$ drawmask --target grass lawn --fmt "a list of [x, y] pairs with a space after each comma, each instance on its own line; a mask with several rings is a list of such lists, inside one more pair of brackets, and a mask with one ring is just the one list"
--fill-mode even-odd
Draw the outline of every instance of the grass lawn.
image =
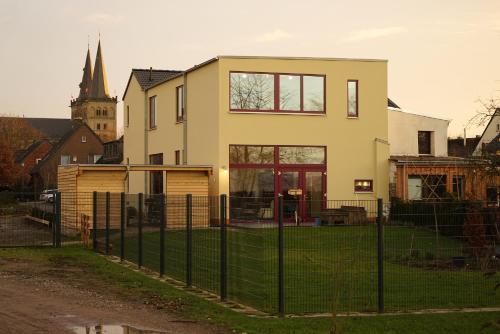
[[[375, 226], [285, 228], [285, 309], [287, 313], [333, 312], [331, 310], [360, 312], [377, 310], [377, 237]], [[385, 307], [387, 311], [402, 311], [419, 309], [500, 306], [500, 298], [494, 291], [495, 281], [478, 271], [455, 268], [449, 265], [452, 257], [463, 255], [461, 242], [455, 239], [436, 235], [430, 230], [399, 227], [385, 227], [384, 255]], [[277, 313], [277, 229], [228, 229], [228, 298], [270, 313]], [[219, 229], [193, 231], [193, 284], [215, 293], [219, 293]], [[168, 231], [165, 235], [165, 269], [167, 275], [185, 281], [186, 256], [185, 252], [186, 238], [185, 231]], [[143, 233], [143, 266], [159, 272], [159, 231], [145, 231]], [[137, 263], [138, 238], [130, 229], [125, 240], [125, 259]], [[112, 238], [113, 254], [119, 255], [119, 236]]]
[[[272, 334], [279, 334], [292, 333], [296, 334], [317, 333], [321, 334], [331, 333], [333, 319], [328, 317], [316, 318], [260, 318], [248, 317], [202, 299], [114, 263], [110, 262], [94, 253], [77, 246], [71, 246], [59, 249], [47, 248], [31, 248], [0, 249], [0, 258], [7, 258], [41, 262], [45, 261], [58, 262], [58, 258], [63, 258], [65, 264], [85, 268], [88, 275], [92, 275], [120, 290], [123, 294], [150, 295], [159, 296], [166, 301], [176, 301], [181, 300], [184, 307], [178, 310], [179, 316], [192, 319], [208, 319], [238, 333], [259, 334], [265, 333]], [[498, 333], [497, 329], [491, 328], [481, 329], [485, 324], [500, 318], [500, 312], [492, 313], [446, 314], [382, 316], [338, 318], [336, 325], [340, 330], [334, 333], [358, 334], [373, 333], [415, 334], [426, 333], [458, 334], [473, 333], [482, 333], [487, 334]]]

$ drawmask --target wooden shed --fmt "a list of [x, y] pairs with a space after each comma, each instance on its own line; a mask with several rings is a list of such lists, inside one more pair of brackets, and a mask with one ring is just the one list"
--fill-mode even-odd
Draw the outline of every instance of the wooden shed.
[[[209, 177], [213, 169], [209, 166], [131, 165], [67, 165], [58, 167], [58, 189], [61, 194], [61, 224], [64, 231], [69, 232], [73, 230], [76, 232], [80, 231], [82, 221], [87, 220], [91, 229], [93, 225], [93, 191], [98, 192], [97, 208], [98, 228], [105, 228], [106, 192], [110, 192], [110, 229], [118, 229], [120, 225], [120, 194], [126, 190], [126, 181], [130, 172], [163, 172], [165, 181], [166, 209], [167, 228], [180, 228], [185, 226], [186, 213], [186, 194], [193, 194], [193, 227], [207, 227], [210, 223], [210, 217], [212, 216], [210, 199], [208, 195]], [[137, 208], [137, 194], [127, 194], [126, 201], [127, 206]], [[145, 212], [147, 209], [147, 196], [145, 196]]]

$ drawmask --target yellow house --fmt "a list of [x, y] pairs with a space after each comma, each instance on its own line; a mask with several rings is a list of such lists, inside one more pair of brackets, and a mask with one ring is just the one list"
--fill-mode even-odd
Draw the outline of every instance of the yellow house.
[[[387, 60], [281, 57], [218, 56], [184, 71], [132, 70], [124, 96], [124, 164], [172, 164], [211, 165], [214, 171], [208, 183], [211, 195], [226, 194], [230, 195], [231, 217], [256, 216], [260, 219], [272, 219], [276, 213], [276, 199], [282, 194], [285, 202], [284, 218], [312, 219], [327, 201], [388, 199], [389, 167], [387, 96]], [[165, 187], [164, 175], [156, 173], [137, 173], [127, 181], [126, 192], [161, 193]]]

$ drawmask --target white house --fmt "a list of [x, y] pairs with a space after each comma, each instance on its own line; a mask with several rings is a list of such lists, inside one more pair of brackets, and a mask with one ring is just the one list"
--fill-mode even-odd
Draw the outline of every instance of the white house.
[[484, 130], [478, 143], [473, 153], [474, 156], [479, 156], [483, 154], [483, 148], [495, 139], [499, 135], [500, 131], [500, 108], [497, 108], [494, 115], [491, 117], [489, 122]]

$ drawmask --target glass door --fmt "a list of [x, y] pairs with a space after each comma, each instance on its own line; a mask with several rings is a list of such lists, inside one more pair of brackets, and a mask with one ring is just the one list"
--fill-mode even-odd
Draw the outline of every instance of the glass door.
[[292, 221], [297, 222], [301, 216], [300, 207], [302, 195], [302, 189], [300, 186], [300, 171], [280, 171], [280, 193], [283, 197], [283, 216], [285, 221]]

